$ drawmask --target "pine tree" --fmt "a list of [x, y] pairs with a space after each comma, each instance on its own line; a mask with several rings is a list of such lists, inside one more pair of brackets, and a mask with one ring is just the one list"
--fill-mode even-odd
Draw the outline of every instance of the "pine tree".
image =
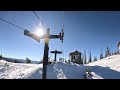
[[92, 61], [91, 52], [90, 50], [89, 62], [90, 64]]
[[115, 51], [114, 54], [115, 56], [117, 53], [117, 51]]
[[28, 56], [26, 59], [26, 63], [31, 63], [31, 61], [32, 60], [28, 59]]
[[119, 54], [119, 50], [117, 50], [116, 53]]
[[67, 60], [65, 59], [64, 58], [63, 61], [64, 63], [64, 59], [66, 63], [67, 63]]
[[84, 62], [84, 58], [81, 58], [81, 63], [79, 64], [83, 64]]
[[112, 55], [114, 55], [113, 50], [111, 54]]
[[0, 56], [0, 61], [2, 58], [2, 53]]
[[84, 64], [87, 64], [86, 59], [86, 51], [84, 49]]
[[97, 56], [95, 60], [96, 62], [97, 60]]
[[103, 53], [101, 49], [100, 58], [101, 59], [103, 59]]
[[68, 60], [69, 63], [72, 61]]
[[105, 54], [105, 57], [107, 57], [111, 55], [109, 47], [107, 46]]
[[97, 61], [97, 57], [94, 57], [94, 62]]

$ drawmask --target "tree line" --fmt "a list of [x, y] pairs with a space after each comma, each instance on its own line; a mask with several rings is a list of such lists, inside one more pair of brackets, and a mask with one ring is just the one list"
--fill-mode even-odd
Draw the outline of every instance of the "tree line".
[[101, 60], [102, 59], [110, 56], [119, 54], [119, 51], [114, 51], [114, 52], [110, 50], [110, 49], [107, 45], [105, 52], [105, 54], [103, 54], [102, 48], [98, 59], [97, 58], [97, 56], [94, 56], [93, 60], [91, 54], [91, 51], [90, 51], [88, 60], [87, 61], [86, 51], [84, 50], [83, 56], [82, 61], [83, 59], [83, 64], [86, 64], [97, 61], [98, 60]]
[[[31, 63], [31, 58], [30, 60], [27, 56], [25, 62], [27, 63]], [[22, 63], [20, 61], [15, 59], [16, 60], [11, 60], [11, 62], [18, 63]], [[0, 60], [4, 59], [3, 58], [2, 53], [0, 56]]]

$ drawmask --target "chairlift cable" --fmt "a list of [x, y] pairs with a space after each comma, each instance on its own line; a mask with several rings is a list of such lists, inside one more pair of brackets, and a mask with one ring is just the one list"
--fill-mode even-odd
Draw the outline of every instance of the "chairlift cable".
[[37, 14], [34, 10], [33, 12], [37, 18], [41, 21], [41, 24], [42, 22], [45, 27], [46, 25], [43, 21]]
[[25, 30], [25, 29], [12, 23], [1, 18], [0, 19], [1, 20], [8, 23], [9, 24], [10, 24], [20, 29]]

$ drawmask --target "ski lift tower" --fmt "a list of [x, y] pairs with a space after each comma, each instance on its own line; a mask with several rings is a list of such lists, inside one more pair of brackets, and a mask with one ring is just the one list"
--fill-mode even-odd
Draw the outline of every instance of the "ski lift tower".
[[55, 54], [54, 62], [55, 60], [56, 62], [57, 54], [61, 54], [63, 52], [59, 51], [55, 50], [56, 51], [51, 51], [51, 53]]

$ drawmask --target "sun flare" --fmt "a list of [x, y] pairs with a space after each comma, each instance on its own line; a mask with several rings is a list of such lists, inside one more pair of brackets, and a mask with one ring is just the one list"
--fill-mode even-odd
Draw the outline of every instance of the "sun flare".
[[35, 33], [38, 37], [39, 35], [39, 37], [44, 35], [44, 33], [43, 29], [37, 29]]

